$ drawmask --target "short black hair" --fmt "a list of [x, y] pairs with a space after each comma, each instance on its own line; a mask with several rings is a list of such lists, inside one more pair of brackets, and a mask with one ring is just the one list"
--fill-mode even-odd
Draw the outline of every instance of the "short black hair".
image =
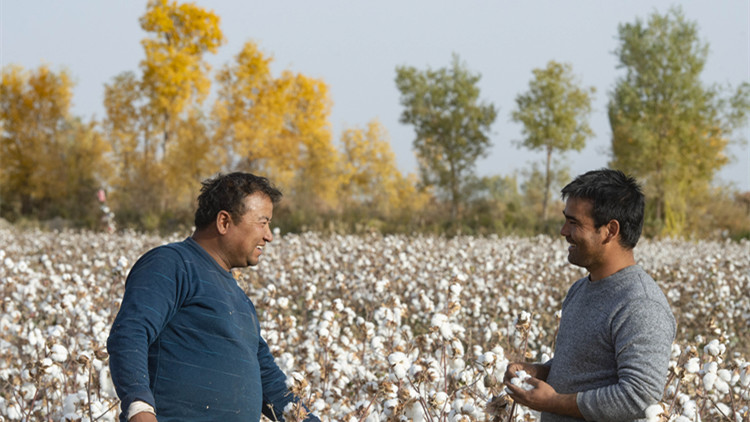
[[219, 174], [215, 177], [203, 181], [200, 195], [198, 197], [198, 207], [195, 213], [195, 223], [196, 229], [203, 229], [214, 222], [219, 212], [223, 210], [228, 212], [234, 221], [240, 221], [245, 212], [244, 200], [247, 196], [260, 192], [268, 196], [274, 205], [281, 201], [282, 193], [272, 185], [267, 178], [243, 172], [234, 172], [227, 174]]
[[577, 177], [562, 189], [562, 199], [576, 198], [592, 200], [592, 218], [597, 229], [612, 220], [618, 220], [620, 227], [620, 244], [627, 249], [634, 249], [641, 235], [644, 219], [645, 198], [636, 179], [618, 170], [608, 169], [601, 169], [587, 172]]

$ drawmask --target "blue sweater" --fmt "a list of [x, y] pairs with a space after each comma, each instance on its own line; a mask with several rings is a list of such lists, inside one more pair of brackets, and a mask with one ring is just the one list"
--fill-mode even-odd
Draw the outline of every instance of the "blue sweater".
[[[113, 383], [122, 402], [121, 421], [125, 422], [128, 406], [135, 400], [145, 401], [155, 407], [158, 421], [204, 421], [243, 422], [260, 420], [261, 412], [273, 420], [283, 420], [281, 415], [285, 406], [296, 398], [289, 393], [285, 383], [285, 376], [275, 363], [267, 344], [260, 335], [260, 327], [254, 305], [239, 287], [230, 272], [226, 271], [193, 239], [189, 238], [184, 241], [155, 248], [141, 257], [129, 273], [121, 307], [112, 327], [107, 345]], [[318, 421], [313, 415], [306, 420]]]

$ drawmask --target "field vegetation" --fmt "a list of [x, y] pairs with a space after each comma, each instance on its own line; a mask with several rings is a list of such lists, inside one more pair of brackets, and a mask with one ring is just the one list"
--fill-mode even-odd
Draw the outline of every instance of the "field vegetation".
[[[329, 235], [306, 233], [278, 235], [255, 268], [235, 272], [236, 279], [259, 309], [263, 332], [281, 368], [289, 377], [289, 384], [324, 421], [507, 421], [536, 421], [539, 416], [504, 399], [500, 383], [507, 363], [514, 360], [542, 361], [554, 355], [554, 341], [562, 299], [571, 283], [586, 274], [566, 262], [565, 241], [547, 236], [530, 237], [399, 235]], [[110, 379], [105, 345], [110, 326], [117, 311], [128, 270], [142, 253], [159, 244], [182, 240], [188, 232], [164, 237], [133, 232], [51, 231], [0, 227], [0, 295], [3, 304], [0, 320], [0, 420], [115, 421], [120, 405]], [[638, 262], [657, 280], [669, 300], [678, 323], [667, 386], [660, 405], [650, 409], [650, 420], [693, 421], [748, 420], [750, 413], [750, 247], [748, 241], [643, 240], [636, 249]], [[294, 408], [286, 411], [287, 420], [301, 420]]]

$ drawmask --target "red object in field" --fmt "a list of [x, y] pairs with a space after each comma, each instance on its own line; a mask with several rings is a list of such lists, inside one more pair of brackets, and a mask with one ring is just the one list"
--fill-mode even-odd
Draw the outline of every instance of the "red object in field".
[[106, 195], [104, 190], [103, 189], [99, 189], [97, 193], [97, 197], [99, 201], [103, 203], [104, 202], [106, 201]]

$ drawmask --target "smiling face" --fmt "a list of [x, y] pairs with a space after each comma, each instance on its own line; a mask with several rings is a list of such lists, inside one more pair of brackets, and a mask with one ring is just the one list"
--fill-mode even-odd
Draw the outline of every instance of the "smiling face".
[[257, 192], [247, 196], [244, 200], [245, 212], [239, 221], [229, 220], [222, 244], [222, 266], [227, 269], [257, 265], [264, 246], [274, 239], [270, 227], [273, 210], [273, 204], [270, 198], [263, 193]]
[[565, 222], [561, 229], [561, 235], [565, 237], [570, 245], [568, 249], [568, 259], [570, 263], [586, 268], [589, 272], [594, 273], [606, 263], [605, 254], [605, 247], [606, 231], [603, 227], [595, 228], [592, 216], [593, 205], [591, 200], [576, 198], [568, 198], [563, 213], [565, 217]]

